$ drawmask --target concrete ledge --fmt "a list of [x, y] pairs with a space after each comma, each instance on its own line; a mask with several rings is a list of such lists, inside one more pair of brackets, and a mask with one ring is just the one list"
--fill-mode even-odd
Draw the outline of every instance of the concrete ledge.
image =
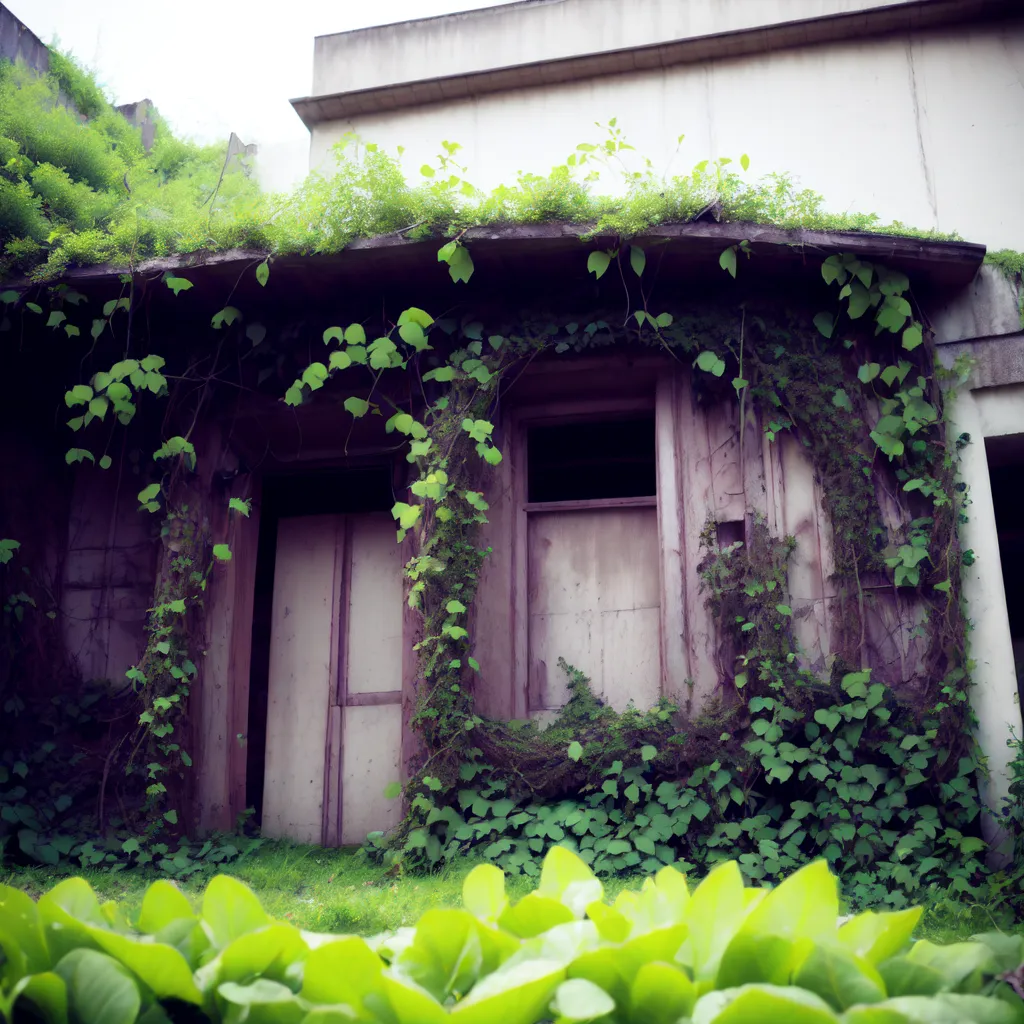
[[1020, 286], [1010, 281], [998, 267], [987, 264], [981, 266], [976, 277], [968, 286], [941, 305], [928, 309], [936, 344], [942, 345], [980, 338], [1018, 333], [1022, 328], [1020, 317]]
[[[945, 367], [951, 368], [959, 356], [966, 355], [974, 359], [974, 367], [967, 386], [972, 390], [1024, 383], [1024, 330], [1015, 334], [996, 337], [979, 338], [943, 345], [938, 351], [938, 358]], [[1020, 430], [1024, 433], [1024, 407], [1021, 411]]]
[[308, 128], [320, 122], [516, 89], [547, 86], [571, 81], [883, 34], [1020, 14], [1017, 0], [730, 0], [530, 0], [494, 8], [316, 38], [312, 95], [291, 102]]

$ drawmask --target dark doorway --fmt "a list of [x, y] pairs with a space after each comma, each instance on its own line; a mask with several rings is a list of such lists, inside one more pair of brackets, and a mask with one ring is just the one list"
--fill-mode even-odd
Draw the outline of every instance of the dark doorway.
[[263, 481], [254, 601], [247, 744], [246, 805], [254, 810], [255, 824], [262, 824], [272, 614], [278, 523], [284, 517], [377, 512], [390, 509], [395, 501], [391, 464], [269, 476]]
[[1018, 693], [1024, 703], [1024, 434], [990, 439], [986, 441], [1003, 579], [1016, 666]]

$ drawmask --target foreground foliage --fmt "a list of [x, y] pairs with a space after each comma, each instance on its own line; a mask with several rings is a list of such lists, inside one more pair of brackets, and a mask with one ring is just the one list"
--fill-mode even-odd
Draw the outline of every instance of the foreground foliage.
[[462, 910], [430, 910], [412, 927], [373, 937], [318, 935], [269, 918], [249, 888], [224, 875], [210, 881], [199, 916], [170, 881], [153, 883], [132, 923], [114, 903], [101, 904], [84, 879], [68, 879], [35, 903], [17, 889], [0, 889], [0, 942], [4, 955], [0, 1008], [6, 1019], [107, 1024], [188, 1020], [328, 1023], [353, 1020], [391, 1024], [428, 1024], [452, 1017], [471, 1024], [596, 1021], [612, 1024], [740, 1024], [745, 1021], [868, 1024], [947, 1021], [1010, 1024], [1023, 1020], [1024, 938], [993, 933], [947, 947], [911, 939], [921, 911], [865, 912], [840, 924], [836, 881], [822, 860], [808, 865], [773, 890], [745, 889], [736, 862], [723, 863], [690, 894], [684, 876], [669, 866], [608, 905], [599, 881], [573, 853], [557, 846], [547, 854], [537, 890], [510, 904], [501, 871], [490, 865], [477, 866], [464, 881]]

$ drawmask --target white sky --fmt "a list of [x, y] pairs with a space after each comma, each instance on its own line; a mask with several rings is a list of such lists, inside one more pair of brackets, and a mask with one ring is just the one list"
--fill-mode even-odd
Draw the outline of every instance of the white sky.
[[244, 142], [259, 144], [262, 176], [270, 188], [286, 188], [304, 175], [308, 162], [308, 132], [287, 101], [310, 93], [314, 36], [363, 27], [496, 5], [503, 0], [240, 0], [3, 0], [4, 4], [46, 43], [58, 42], [91, 68], [117, 104], [150, 98], [178, 133], [205, 142], [220, 141], [234, 130]]

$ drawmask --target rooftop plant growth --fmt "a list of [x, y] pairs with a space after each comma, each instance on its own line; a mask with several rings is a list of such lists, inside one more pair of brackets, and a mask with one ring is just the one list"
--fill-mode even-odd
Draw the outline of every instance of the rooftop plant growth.
[[373, 937], [315, 934], [269, 918], [250, 889], [225, 875], [209, 882], [198, 914], [171, 882], [156, 882], [148, 889], [137, 917], [130, 922], [114, 902], [102, 904], [82, 878], [63, 881], [35, 904], [20, 891], [0, 887], [0, 946], [5, 956], [0, 984], [0, 1013], [6, 1021], [43, 1020], [51, 1024], [127, 1024], [176, 1020], [281, 1024], [439, 1024], [452, 1018], [467, 1024], [567, 1024], [595, 1021], [605, 1024], [933, 1024], [1017, 1024], [1024, 1019], [1022, 976], [1024, 937], [991, 933], [947, 947], [912, 938], [921, 910], [862, 914], [841, 920], [836, 880], [822, 860], [806, 866], [771, 891], [745, 887], [736, 862], [723, 863], [691, 892], [684, 876], [668, 866], [610, 904], [591, 869], [571, 852], [556, 846], [546, 855], [536, 891], [510, 903], [500, 869], [479, 865], [464, 880], [462, 909], [431, 909], [413, 926]]
[[[483, 193], [465, 178], [457, 143], [444, 142], [436, 163], [421, 167], [418, 186], [408, 185], [398, 157], [348, 135], [335, 148], [337, 167], [332, 175], [313, 174], [290, 195], [266, 195], [238, 162], [225, 171], [222, 147], [201, 147], [175, 137], [159, 118], [155, 144], [147, 155], [139, 136], [70, 57], [53, 51], [51, 74], [42, 77], [23, 67], [0, 63], [0, 277], [25, 273], [53, 281], [68, 267], [109, 261], [128, 268], [149, 256], [244, 247], [282, 253], [338, 252], [354, 239], [401, 231], [411, 237], [456, 233], [471, 225], [561, 221], [629, 236], [658, 223], [687, 221], [701, 215], [786, 226], [913, 233], [902, 224], [882, 225], [874, 215], [831, 215], [819, 194], [800, 189], [788, 174], [772, 174], [755, 181], [747, 176], [748, 159], [703, 161], [689, 173], [665, 178], [649, 162], [636, 159], [614, 118], [596, 143], [581, 143], [567, 161], [547, 174], [521, 173], [514, 184]], [[611, 168], [624, 185], [617, 196], [601, 195], [600, 168]], [[63, 106], [62, 94], [76, 105]]]

